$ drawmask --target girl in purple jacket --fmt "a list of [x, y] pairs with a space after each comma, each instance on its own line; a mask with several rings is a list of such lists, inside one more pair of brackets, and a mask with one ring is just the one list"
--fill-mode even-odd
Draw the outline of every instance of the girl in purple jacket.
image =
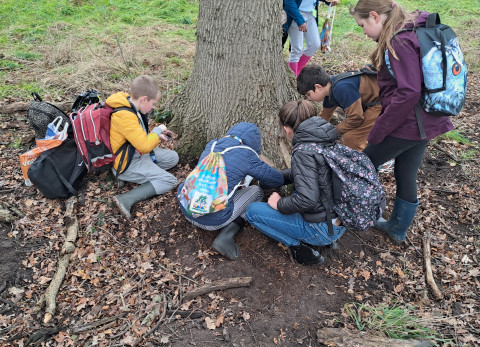
[[[415, 113], [415, 107], [421, 98], [423, 77], [419, 42], [414, 31], [406, 31], [399, 33], [391, 40], [393, 34], [405, 27], [424, 26], [428, 13], [419, 11], [408, 13], [392, 0], [359, 0], [356, 6], [350, 9], [351, 14], [367, 36], [378, 43], [370, 57], [378, 72], [379, 95], [382, 106], [382, 110], [368, 136], [368, 144], [364, 151], [376, 167], [395, 157], [394, 175], [396, 180], [396, 197], [392, 214], [389, 220], [381, 218], [376, 222], [376, 228], [383, 230], [394, 243], [402, 243], [405, 239], [407, 230], [413, 221], [419, 202], [417, 196], [417, 173], [425, 152], [429, 140], [454, 128], [448, 116], [442, 117], [433, 115], [421, 110], [421, 117], [427, 138], [421, 137]], [[385, 53], [388, 48], [389, 62], [397, 80], [392, 78], [385, 65]]]

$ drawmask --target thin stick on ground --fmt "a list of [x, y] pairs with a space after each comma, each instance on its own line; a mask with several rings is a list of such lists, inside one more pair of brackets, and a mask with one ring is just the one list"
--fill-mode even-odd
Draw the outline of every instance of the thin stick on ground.
[[239, 287], [245, 287], [249, 286], [252, 280], [252, 277], [239, 277], [237, 278], [232, 278], [224, 280], [220, 280], [203, 286], [186, 293], [183, 298], [184, 302], [188, 301], [196, 297], [209, 293], [213, 291]]
[[71, 254], [75, 251], [75, 243], [78, 232], [78, 221], [73, 212], [74, 211], [74, 207], [77, 201], [76, 197], [72, 197], [67, 201], [66, 208], [65, 217], [67, 228], [64, 244], [61, 251], [61, 256], [58, 262], [57, 270], [47, 289], [38, 302], [36, 306], [36, 311], [40, 310], [43, 307], [44, 303], [46, 307], [43, 322], [46, 324], [51, 321], [55, 312], [56, 304], [56, 296], [65, 276], [66, 271], [68, 267]]
[[167, 303], [168, 305], [167, 299], [165, 293], [162, 293], [163, 299], [163, 303], [164, 303], [162, 312], [155, 326], [149, 330], [146, 334], [139, 338], [133, 345], [133, 347], [134, 347], [138, 346], [141, 342], [149, 336], [155, 331], [156, 331], [163, 322], [166, 315], [167, 309]]
[[425, 278], [426, 282], [430, 289], [435, 300], [440, 300], [444, 298], [443, 293], [439, 289], [434, 279], [432, 270], [431, 261], [431, 256], [430, 241], [431, 235], [429, 231], [426, 231], [422, 239], [423, 249], [423, 253], [425, 272]]

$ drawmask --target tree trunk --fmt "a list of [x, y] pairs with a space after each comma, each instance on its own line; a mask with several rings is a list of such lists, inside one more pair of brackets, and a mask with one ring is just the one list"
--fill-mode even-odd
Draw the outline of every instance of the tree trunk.
[[289, 100], [296, 99], [297, 95], [290, 83], [282, 52], [281, 0], [257, 0], [245, 1], [223, 0], [200, 0], [197, 31], [196, 54], [192, 73], [184, 88], [171, 103], [170, 108], [174, 117], [169, 127], [181, 137], [177, 151], [184, 156], [199, 156], [205, 145], [210, 139], [222, 137], [231, 126], [242, 121], [255, 123], [261, 130], [263, 147], [262, 152], [273, 160], [278, 167], [284, 167], [290, 160], [289, 144], [284, 140], [278, 123], [277, 114], [281, 106]]

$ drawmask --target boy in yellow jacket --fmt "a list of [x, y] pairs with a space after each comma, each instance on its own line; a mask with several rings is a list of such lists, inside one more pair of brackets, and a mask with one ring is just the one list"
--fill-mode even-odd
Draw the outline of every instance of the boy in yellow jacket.
[[154, 128], [149, 133], [148, 126], [148, 114], [159, 100], [161, 94], [158, 86], [151, 76], [142, 75], [132, 81], [129, 95], [123, 92], [119, 92], [110, 96], [106, 101], [107, 105], [115, 109], [123, 108], [113, 113], [111, 117], [110, 139], [113, 153], [117, 153], [120, 148], [126, 148], [124, 156], [121, 152], [117, 157], [113, 166], [114, 173], [118, 172], [118, 180], [136, 183], [141, 185], [126, 193], [115, 195], [114, 201], [124, 216], [131, 219], [130, 209], [133, 204], [174, 189], [178, 183], [176, 177], [166, 171], [178, 163], [178, 155], [175, 151], [157, 148], [160, 141], [167, 141], [167, 136], [171, 136], [172, 132], [163, 125]]

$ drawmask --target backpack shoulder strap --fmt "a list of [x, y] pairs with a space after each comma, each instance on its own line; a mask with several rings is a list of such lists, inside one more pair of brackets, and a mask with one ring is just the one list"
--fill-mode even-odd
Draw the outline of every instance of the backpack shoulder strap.
[[427, 17], [427, 19], [425, 27], [428, 28], [434, 28], [436, 25], [441, 24], [440, 17], [438, 13], [430, 13]]
[[347, 78], [362, 74], [364, 73], [363, 71], [359, 70], [351, 70], [353, 71], [349, 71], [341, 73], [335, 76], [331, 83], [332, 83], [332, 87], [339, 81], [344, 79]]
[[[338, 75], [331, 81], [329, 100], [332, 104], [339, 105], [337, 101], [334, 96], [334, 87], [337, 82], [346, 78], [347, 78], [364, 74], [366, 75], [377, 76], [378, 72], [371, 64], [367, 64], [358, 70], [354, 70], [345, 72]], [[373, 103], [362, 103], [364, 110], [369, 107], [380, 104], [378, 101]]]
[[135, 114], [137, 114], [137, 112], [132, 108], [127, 106], [123, 106], [121, 107], [116, 108], [111, 112], [113, 113], [124, 110], [129, 111]]
[[[243, 148], [248, 149], [256, 154], [258, 158], [258, 153], [250, 147], [243, 145], [239, 146], [235, 146], [229, 147], [225, 149], [221, 152], [219, 153], [223, 155], [225, 153], [233, 149], [239, 148]], [[213, 145], [212, 146], [213, 148]]]

